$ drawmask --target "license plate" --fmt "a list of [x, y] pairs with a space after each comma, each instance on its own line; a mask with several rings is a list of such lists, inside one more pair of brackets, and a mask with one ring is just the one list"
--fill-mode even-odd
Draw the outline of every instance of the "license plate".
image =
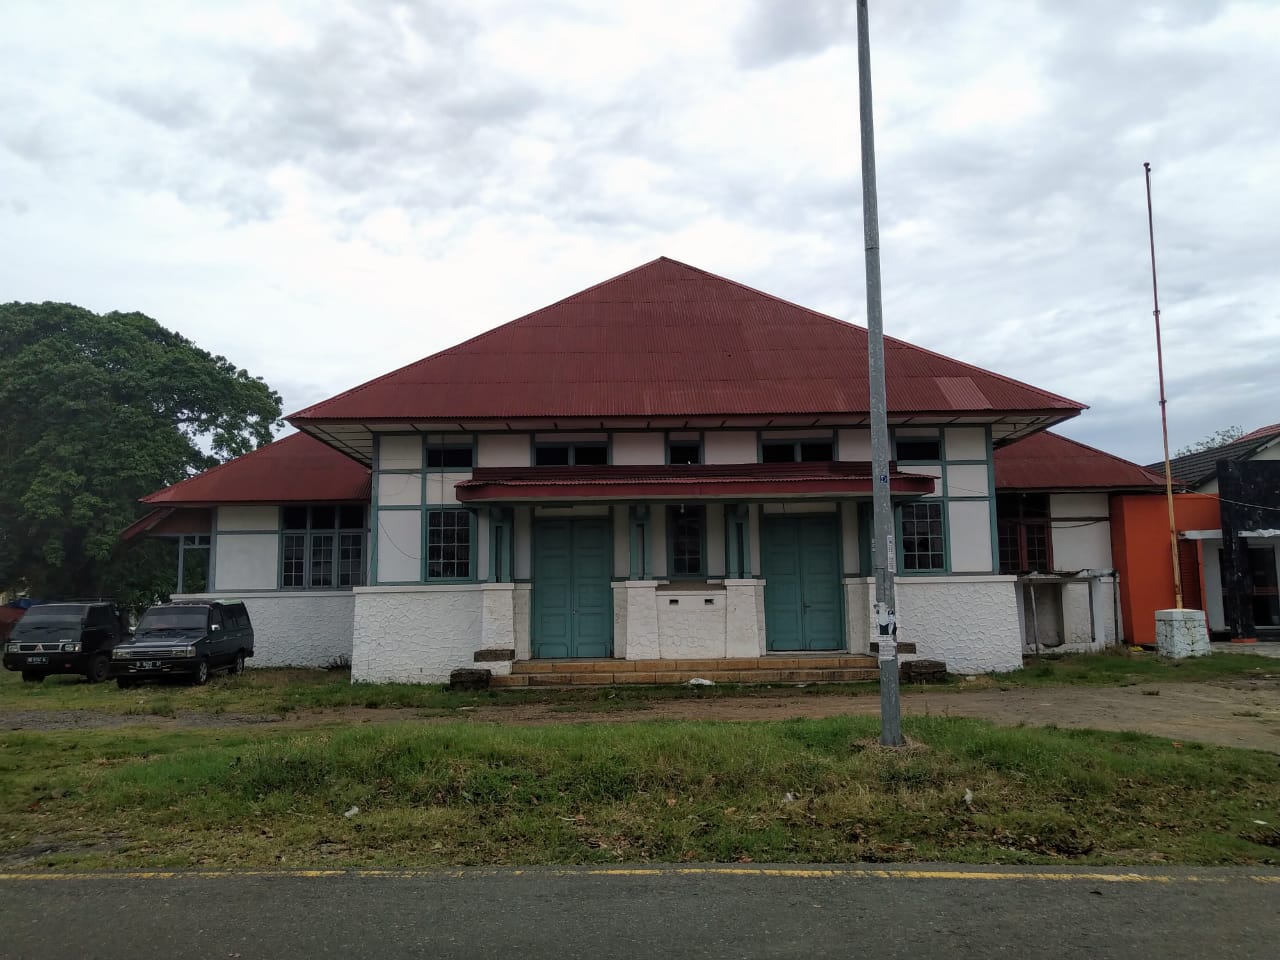
[[30, 656], [26, 659], [28, 664], [48, 664], [48, 656]]
[[162, 661], [156, 660], [139, 661], [137, 666], [141, 669], [159, 669], [162, 665]]

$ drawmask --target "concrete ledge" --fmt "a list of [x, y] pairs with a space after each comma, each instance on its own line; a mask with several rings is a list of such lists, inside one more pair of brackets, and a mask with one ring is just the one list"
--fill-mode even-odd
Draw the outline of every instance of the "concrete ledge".
[[513, 661], [515, 658], [515, 650], [512, 648], [493, 648], [479, 650], [474, 653], [474, 662], [490, 662]]

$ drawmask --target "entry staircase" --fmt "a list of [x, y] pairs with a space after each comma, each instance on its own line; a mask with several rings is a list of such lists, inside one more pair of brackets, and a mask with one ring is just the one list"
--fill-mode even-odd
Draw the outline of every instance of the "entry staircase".
[[492, 677], [491, 687], [541, 687], [604, 686], [626, 684], [683, 684], [696, 677], [720, 683], [762, 684], [829, 683], [875, 680], [879, 677], [876, 658], [864, 655], [828, 655], [778, 655], [749, 658], [629, 661], [612, 659], [564, 660], [526, 660], [514, 662], [511, 675]]

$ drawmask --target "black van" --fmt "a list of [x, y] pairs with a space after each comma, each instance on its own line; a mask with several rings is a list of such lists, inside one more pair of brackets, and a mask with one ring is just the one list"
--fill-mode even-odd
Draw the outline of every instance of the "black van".
[[233, 675], [243, 671], [245, 660], [254, 654], [254, 633], [247, 610], [242, 601], [193, 600], [173, 602], [150, 607], [138, 622], [132, 641], [118, 646], [112, 654], [118, 686], [125, 688], [146, 680], [183, 679], [197, 685], [205, 684], [214, 670], [225, 669]]
[[127, 618], [122, 608], [115, 601], [97, 600], [40, 604], [30, 608], [14, 627], [4, 651], [3, 664], [6, 669], [21, 672], [24, 681], [41, 682], [50, 674], [82, 674], [92, 683], [102, 682], [110, 676], [112, 650], [128, 636]]

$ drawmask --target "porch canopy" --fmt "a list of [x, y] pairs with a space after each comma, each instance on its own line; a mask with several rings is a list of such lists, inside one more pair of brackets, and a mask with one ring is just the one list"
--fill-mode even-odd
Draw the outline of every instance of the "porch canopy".
[[[503, 467], [475, 468], [470, 479], [455, 484], [456, 495], [460, 503], [510, 503], [570, 499], [576, 502], [633, 500], [682, 502], [693, 499], [758, 500], [826, 499], [872, 495], [874, 477], [870, 462], [839, 462], [669, 465], [636, 466], [630, 465]], [[934, 491], [935, 477], [890, 470], [891, 493], [914, 497], [930, 494]]]

